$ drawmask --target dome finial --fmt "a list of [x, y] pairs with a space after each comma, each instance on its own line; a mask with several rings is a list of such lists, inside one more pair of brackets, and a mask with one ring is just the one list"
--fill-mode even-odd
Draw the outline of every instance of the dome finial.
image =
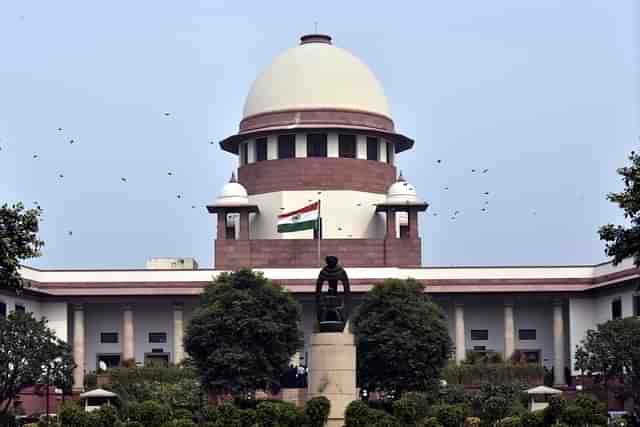
[[232, 172], [229, 182], [230, 183], [236, 183], [237, 181], [236, 177], [235, 172]]
[[402, 172], [400, 169], [399, 176], [397, 178], [397, 182], [404, 182], [406, 181], [404, 177], [403, 176]]

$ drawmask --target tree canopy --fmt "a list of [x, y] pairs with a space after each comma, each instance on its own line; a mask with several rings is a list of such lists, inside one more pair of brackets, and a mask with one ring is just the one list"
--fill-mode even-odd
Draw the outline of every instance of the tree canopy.
[[0, 401], [4, 405], [0, 409], [0, 414], [5, 413], [16, 396], [23, 388], [39, 384], [51, 384], [63, 388], [68, 388], [71, 380], [72, 371], [75, 366], [72, 359], [69, 345], [58, 339], [53, 331], [47, 327], [46, 319], [36, 320], [31, 313], [14, 312], [5, 318], [0, 318]]
[[0, 287], [19, 289], [23, 288], [23, 281], [18, 273], [18, 269], [22, 260], [39, 256], [44, 243], [37, 238], [38, 226], [38, 220], [41, 213], [40, 209], [25, 209], [22, 203], [18, 203], [10, 207], [5, 203], [0, 209]]
[[636, 407], [636, 418], [640, 413], [640, 320], [636, 317], [629, 317], [624, 319], [612, 320], [599, 325], [595, 330], [591, 329], [587, 331], [585, 338], [576, 350], [576, 359], [575, 368], [587, 374], [599, 374], [604, 382], [614, 378], [620, 378], [631, 385]]
[[205, 389], [218, 394], [237, 394], [262, 389], [278, 389], [280, 379], [287, 368], [292, 356], [302, 345], [302, 334], [299, 328], [301, 309], [293, 297], [280, 286], [271, 282], [261, 274], [248, 269], [242, 269], [236, 272], [220, 274], [205, 290], [189, 324], [186, 329], [184, 342], [186, 350], [193, 360]]
[[394, 391], [400, 393], [407, 391], [422, 391], [430, 389], [440, 378], [440, 373], [452, 351], [452, 346], [444, 313], [424, 291], [424, 285], [414, 280], [387, 279], [381, 284], [375, 286], [367, 295], [364, 302], [357, 310], [352, 322], [352, 329], [356, 337], [358, 361], [358, 376], [360, 387], [375, 390]]
[[624, 212], [624, 216], [630, 223], [629, 227], [619, 225], [609, 224], [602, 226], [599, 230], [599, 234], [601, 239], [607, 242], [605, 252], [609, 256], [613, 257], [614, 266], [618, 264], [624, 259], [633, 256], [635, 265], [640, 267], [640, 155], [632, 151], [629, 157], [631, 165], [620, 168], [616, 171], [622, 178], [624, 185], [624, 190], [617, 193], [611, 193], [607, 195], [608, 200], [617, 204]]

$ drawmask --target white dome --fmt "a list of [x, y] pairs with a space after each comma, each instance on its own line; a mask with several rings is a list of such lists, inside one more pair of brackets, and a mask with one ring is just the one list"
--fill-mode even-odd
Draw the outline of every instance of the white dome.
[[248, 195], [247, 191], [243, 185], [233, 180], [224, 185], [220, 194], [216, 200], [215, 203], [216, 206], [235, 206], [239, 205], [248, 204]]
[[397, 203], [413, 203], [418, 202], [417, 193], [414, 186], [407, 182], [402, 179], [400, 179], [389, 187], [388, 191], [387, 189], [386, 203], [390, 204]]
[[277, 57], [258, 77], [254, 82], [245, 101], [243, 118], [262, 113], [280, 110], [327, 109], [357, 110], [380, 114], [391, 118], [387, 100], [380, 83], [366, 65], [352, 54], [327, 42], [305, 42], [286, 51]]

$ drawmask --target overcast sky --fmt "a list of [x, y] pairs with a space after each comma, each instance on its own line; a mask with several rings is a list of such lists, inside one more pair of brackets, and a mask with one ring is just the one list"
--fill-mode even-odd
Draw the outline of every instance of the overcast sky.
[[[142, 267], [151, 256], [195, 256], [205, 268], [212, 265], [214, 218], [203, 207], [214, 199], [236, 164], [234, 156], [220, 151], [216, 142], [236, 131], [245, 97], [254, 78], [280, 52], [297, 44], [300, 35], [313, 31], [314, 23], [370, 66], [385, 88], [397, 130], [416, 139], [414, 150], [397, 156], [400, 169], [431, 207], [421, 219], [424, 265], [503, 265], [588, 264], [606, 261], [596, 230], [602, 223], [623, 221], [619, 210], [604, 199], [607, 192], [622, 189], [615, 169], [625, 164], [627, 153], [640, 146], [639, 61], [640, 18], [632, 0], [600, 1], [527, 0], [420, 2], [321, 2], [111, 1], [107, 2], [3, 0], [0, 4], [0, 202], [38, 202], [44, 210], [41, 236], [46, 242], [43, 257], [29, 263], [39, 267]], [[490, 191], [488, 213], [482, 213], [486, 191]], [[471, 169], [490, 169], [482, 176]]]

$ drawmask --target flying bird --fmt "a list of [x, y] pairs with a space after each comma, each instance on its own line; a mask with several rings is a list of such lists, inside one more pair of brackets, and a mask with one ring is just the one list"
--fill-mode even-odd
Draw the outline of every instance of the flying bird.
[[488, 210], [486, 208], [482, 208], [481, 210], [482, 212], [486, 212]]
[[476, 169], [472, 169], [471, 172], [474, 173], [476, 172]]
[[168, 176], [172, 176], [174, 174], [172, 172], [168, 172], [167, 174]]
[[167, 112], [165, 112], [164, 115], [165, 116], [167, 117], [170, 116], [171, 113]]
[[64, 178], [64, 175], [63, 174], [59, 174], [59, 178]]
[[33, 159], [37, 159], [38, 158], [38, 154], [34, 154], [33, 157]]
[[71, 230], [69, 230], [68, 233], [69, 236], [72, 236], [73, 235], [73, 231]]
[[181, 197], [181, 194], [177, 194], [176, 198], [177, 196], [177, 199], [181, 199], [182, 195]]
[[437, 161], [438, 165], [439, 164], [443, 161], [439, 159]]
[[482, 173], [487, 173], [489, 169], [483, 169]]
[[489, 192], [485, 192], [482, 194], [486, 195], [489, 195]]
[[123, 182], [127, 182], [127, 179], [125, 177], [121, 177], [121, 181]]
[[209, 144], [212, 145], [214, 144], [214, 141], [210, 141]]
[[75, 140], [74, 139], [70, 139], [69, 142], [70, 144], [74, 144], [75, 142]]
[[454, 216], [459, 214], [461, 212], [458, 210], [456, 210], [453, 215], [454, 215]]
[[191, 208], [194, 209], [197, 207], [194, 205], [192, 205]]
[[64, 129], [60, 127], [56, 129], [59, 131], [60, 132]]
[[449, 190], [449, 187], [444, 187], [444, 190]]

